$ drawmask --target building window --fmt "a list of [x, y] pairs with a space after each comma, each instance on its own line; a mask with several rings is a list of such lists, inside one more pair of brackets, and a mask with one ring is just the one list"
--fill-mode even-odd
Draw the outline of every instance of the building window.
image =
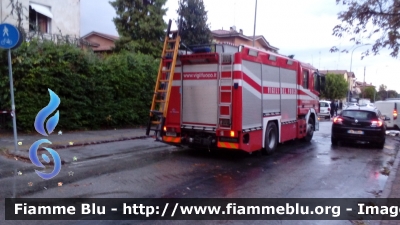
[[50, 33], [51, 31], [50, 27], [51, 23], [51, 18], [53, 17], [49, 7], [32, 3], [30, 3], [29, 12], [29, 31], [37, 31], [43, 33]]
[[308, 82], [309, 74], [307, 70], [303, 70], [303, 85], [302, 83], [303, 88], [308, 89]]

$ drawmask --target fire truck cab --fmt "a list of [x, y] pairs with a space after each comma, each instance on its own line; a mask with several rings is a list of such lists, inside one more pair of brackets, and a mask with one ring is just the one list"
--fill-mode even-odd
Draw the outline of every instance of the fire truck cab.
[[316, 68], [309, 64], [278, 54], [243, 45], [235, 46], [228, 44], [214, 44], [191, 47], [191, 51], [179, 53], [175, 68], [167, 113], [160, 135], [163, 142], [178, 145], [187, 145], [197, 147], [232, 149], [250, 152], [262, 150], [269, 154], [276, 150], [277, 144], [296, 139], [311, 141], [314, 131], [319, 130], [318, 114], [319, 110], [319, 95], [321, 83], [321, 78]]

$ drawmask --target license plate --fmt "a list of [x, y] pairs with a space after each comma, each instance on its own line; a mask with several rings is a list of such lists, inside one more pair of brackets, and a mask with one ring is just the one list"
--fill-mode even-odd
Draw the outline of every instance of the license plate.
[[362, 131], [348, 130], [348, 133], [353, 134], [364, 134], [364, 132]]
[[176, 132], [166, 132], [166, 136], [169, 136], [176, 137], [177, 133], [176, 135]]

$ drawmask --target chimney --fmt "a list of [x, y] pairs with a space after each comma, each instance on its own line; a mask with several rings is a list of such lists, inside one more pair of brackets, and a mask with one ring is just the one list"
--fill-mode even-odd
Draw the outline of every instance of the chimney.
[[243, 30], [241, 28], [240, 30], [240, 34], [243, 34]]
[[231, 27], [230, 28], [231, 33], [232, 32], [236, 32], [236, 28], [237, 27], [233, 26]]

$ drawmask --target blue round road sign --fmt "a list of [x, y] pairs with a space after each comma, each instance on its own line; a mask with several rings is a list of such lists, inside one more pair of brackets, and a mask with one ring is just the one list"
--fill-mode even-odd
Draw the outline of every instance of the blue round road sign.
[[0, 48], [6, 49], [10, 49], [14, 47], [18, 44], [20, 36], [20, 33], [18, 29], [14, 26], [10, 24], [6, 23], [2, 23], [1, 25], [0, 23]]

